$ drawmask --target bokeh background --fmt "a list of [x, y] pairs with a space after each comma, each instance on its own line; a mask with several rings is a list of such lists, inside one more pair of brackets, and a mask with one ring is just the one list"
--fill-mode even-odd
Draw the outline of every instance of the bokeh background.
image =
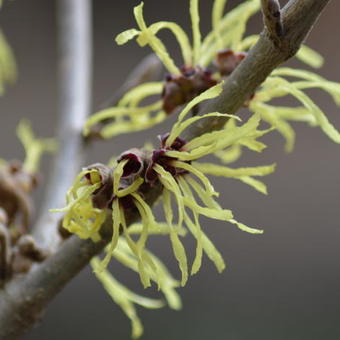
[[[215, 180], [216, 187], [221, 191], [221, 203], [234, 211], [237, 218], [248, 224], [265, 228], [265, 235], [259, 236], [243, 233], [231, 225], [205, 220], [204, 227], [223, 254], [227, 263], [227, 270], [220, 275], [205, 257], [202, 270], [180, 290], [184, 306], [182, 311], [176, 312], [167, 308], [157, 311], [138, 309], [146, 330], [143, 339], [156, 340], [190, 339], [197, 340], [213, 339], [244, 340], [299, 340], [340, 339], [340, 146], [333, 143], [318, 129], [296, 124], [298, 136], [295, 151], [289, 155], [284, 152], [282, 138], [275, 132], [265, 139], [270, 146], [263, 154], [245, 153], [237, 165], [261, 165], [276, 162], [278, 166], [276, 173], [264, 179], [269, 188], [269, 196], [263, 196], [241, 183], [231, 180]], [[6, 2], [0, 14], [0, 23], [15, 52], [19, 68], [19, 81], [0, 99], [0, 156], [9, 159], [23, 157], [23, 150], [15, 135], [15, 128], [21, 117], [28, 117], [32, 122], [35, 130], [42, 136], [53, 136], [57, 118], [57, 92], [56, 1], [37, 0], [13, 1]], [[28, 340], [84, 339], [130, 339], [130, 322], [101, 287], [87, 267], [54, 299], [40, 325], [24, 338]], [[94, 50], [93, 111], [109, 97], [124, 80], [131, 69], [149, 50], [139, 48], [134, 42], [120, 48], [112, 41], [115, 35], [126, 28], [135, 27], [131, 9], [139, 2], [122, 0], [95, 0], [93, 10]], [[320, 72], [324, 77], [340, 82], [338, 24], [340, 1], [333, 1], [328, 6], [308, 39], [308, 44], [322, 53], [327, 60]], [[105, 162], [129, 147], [141, 145], [147, 140], [156, 141], [155, 136], [168, 130], [171, 120], [149, 131], [127, 135], [93, 146], [88, 154], [88, 162]], [[146, 17], [149, 22], [155, 20], [175, 20], [189, 30], [188, 1], [180, 0], [165, 1], [144, 0]], [[312, 97], [325, 111], [330, 120], [340, 129], [340, 110], [331, 103], [330, 97], [315, 90]], [[171, 267], [174, 274], [179, 274], [167, 240], [156, 238], [151, 244], [152, 249]], [[143, 293], [137, 276], [114, 262], [111, 268], [117, 278], [135, 290]], [[201, 0], [202, 29], [205, 33], [209, 28], [211, 0]], [[258, 33], [262, 26], [260, 14], [250, 21], [249, 32]], [[43, 163], [43, 177], [47, 177], [50, 159], [46, 157]], [[192, 259], [195, 245], [190, 236], [186, 241]], [[173, 52], [178, 55], [177, 46], [165, 33]], [[231, 8], [241, 1], [230, 0], [227, 7]], [[41, 187], [36, 194], [37, 203], [42, 198]], [[290, 63], [301, 68], [298, 62]], [[151, 297], [156, 294], [149, 288]]]

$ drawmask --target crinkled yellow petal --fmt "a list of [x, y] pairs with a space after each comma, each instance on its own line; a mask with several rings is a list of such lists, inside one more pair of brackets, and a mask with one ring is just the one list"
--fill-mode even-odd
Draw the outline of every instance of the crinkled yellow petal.
[[261, 193], [266, 195], [268, 194], [266, 185], [262, 182], [249, 176], [241, 176], [243, 177], [238, 177], [239, 180], [249, 185]]
[[328, 120], [326, 116], [316, 104], [303, 92], [294, 87], [295, 86], [286, 81], [282, 81], [282, 86], [281, 84], [282, 89], [289, 93], [302, 103], [314, 116], [320, 127], [328, 137], [337, 143], [340, 143], [340, 133], [335, 128]]
[[129, 29], [125, 31], [124, 31], [116, 36], [115, 40], [118, 45], [122, 45], [126, 43], [134, 38], [140, 34], [140, 31], [135, 29]]
[[177, 40], [180, 46], [185, 66], [195, 66], [191, 64], [193, 63], [193, 57], [193, 55], [192, 57], [193, 52], [187, 35], [183, 29], [180, 26], [173, 22], [163, 21], [152, 24], [149, 28], [154, 34], [157, 34], [160, 30], [164, 29], [168, 29], [173, 33]]
[[[184, 228], [178, 228], [178, 226], [169, 226], [167, 223], [163, 222], [157, 222], [156, 224], [148, 226], [148, 233], [151, 235], [169, 235], [170, 233], [171, 228], [175, 228], [177, 231], [179, 236], [186, 236], [187, 232], [188, 231]], [[132, 234], [140, 234], [142, 231], [143, 225], [140, 223], [135, 223], [131, 225], [130, 225], [128, 229], [128, 233], [131, 235]]]
[[[159, 112], [153, 115], [149, 108], [138, 108], [130, 110], [139, 110], [138, 112], [134, 112], [139, 114], [137, 117], [134, 113], [130, 117], [134, 119], [122, 120], [116, 120], [111, 123], [107, 124], [101, 129], [100, 134], [103, 138], [107, 139], [121, 134], [128, 133], [135, 131], [138, 131], [150, 128], [162, 122], [166, 118], [166, 114], [162, 111]], [[85, 137], [90, 131], [89, 126], [95, 124], [88, 124], [84, 132]]]
[[319, 81], [326, 80], [317, 74], [309, 71], [294, 68], [282, 67], [281, 67], [274, 70], [271, 75], [274, 76], [282, 76], [299, 78], [312, 81]]
[[243, 231], [248, 233], [255, 234], [263, 234], [264, 231], [259, 229], [251, 228], [242, 223], [239, 222], [235, 220], [231, 220], [230, 222], [237, 225], [238, 228]]
[[130, 115], [139, 111], [132, 108], [124, 107], [110, 107], [112, 108], [105, 109], [98, 112], [90, 116], [84, 125], [83, 132], [83, 133], [86, 137], [89, 134], [90, 130], [89, 128], [94, 125], [101, 122], [101, 121], [113, 118], [120, 117], [127, 115]]
[[140, 305], [146, 308], [152, 308], [150, 309], [160, 308], [164, 306], [163, 301], [149, 298], [138, 295], [134, 293], [127, 288], [121, 284], [106, 270], [100, 272], [100, 262], [98, 258], [93, 258], [91, 261], [91, 265], [94, 270], [95, 274], [113, 300], [119, 305], [127, 316], [131, 321], [132, 329], [132, 337], [137, 338], [141, 336], [143, 332], [143, 327], [140, 320], [137, 315], [136, 310], [134, 306], [135, 303]]
[[238, 168], [231, 168], [211, 163], [195, 162], [191, 165], [200, 171], [205, 174], [216, 176], [227, 177], [255, 176], [265, 176], [274, 172], [276, 165], [274, 164], [267, 166], [248, 167]]
[[[218, 26], [219, 34], [224, 44], [223, 48], [231, 48], [235, 49], [239, 45], [245, 30], [247, 21], [254, 14], [260, 9], [260, 0], [249, 0], [240, 4], [222, 18]], [[201, 44], [201, 49], [199, 63], [202, 66], [206, 66], [212, 61], [220, 47], [214, 30], [208, 34]]]
[[195, 225], [198, 232], [197, 238], [196, 253], [193, 264], [192, 265], [191, 271], [191, 275], [193, 275], [197, 273], [200, 269], [202, 264], [203, 248], [202, 239], [202, 234], [198, 217], [198, 213], [194, 213], [194, 218], [195, 222], [194, 225]]
[[[180, 229], [182, 226], [184, 212], [184, 208], [183, 197], [181, 193], [180, 189], [176, 181], [171, 174], [167, 171], [161, 166], [156, 163], [153, 168], [158, 174], [158, 177], [160, 181], [167, 190], [173, 193], [177, 202], [178, 212], [178, 225]], [[171, 204], [167, 204], [167, 207], [165, 211], [165, 216], [167, 220], [167, 223], [172, 224], [172, 213]], [[166, 189], [163, 194], [163, 197], [166, 197], [167, 191], [166, 193]]]
[[188, 278], [188, 269], [187, 258], [184, 246], [183, 245], [179, 238], [177, 232], [176, 234], [175, 230], [171, 230], [170, 233], [170, 238], [175, 257], [179, 264], [180, 269], [182, 273], [182, 277], [181, 284], [184, 287], [186, 283]]
[[[67, 202], [69, 202], [74, 199], [78, 197], [77, 192], [77, 190], [81, 187], [85, 186], [89, 186], [89, 185], [84, 179], [87, 174], [91, 176], [92, 177], [94, 177], [94, 175], [99, 173], [97, 169], [92, 169], [90, 170], [86, 168], [79, 173], [71, 186], [68, 190], [67, 195], [66, 193]], [[99, 184], [101, 183], [97, 182], [93, 184]]]
[[133, 107], [137, 107], [140, 102], [145, 98], [154, 95], [160, 95], [162, 92], [164, 84], [163, 82], [148, 82], [137, 86], [125, 93], [121, 100], [119, 101], [118, 106], [122, 107], [127, 106]]
[[[333, 98], [337, 105], [340, 105], [340, 84], [338, 83], [329, 81], [318, 75], [312, 72], [304, 70], [297, 69], [287, 68], [282, 67], [277, 69], [272, 72], [272, 76], [276, 77], [275, 79], [269, 78], [267, 80], [264, 84], [264, 88], [268, 83], [267, 87], [271, 88], [273, 84], [280, 85], [280, 80], [282, 83], [283, 79], [278, 76], [281, 76], [299, 78], [305, 80], [305, 82], [298, 82], [292, 83], [295, 87], [299, 89], [310, 88], [320, 88], [329, 93]], [[282, 94], [285, 95], [285, 93]]]
[[155, 264], [157, 268], [156, 273], [157, 271], [158, 280], [159, 284], [159, 288], [165, 296], [169, 306], [172, 309], [177, 310], [181, 309], [182, 305], [181, 299], [175, 288], [177, 288], [179, 285], [178, 281], [172, 278], [171, 274], [170, 274], [165, 266], [159, 259], [159, 258], [154, 255], [149, 251], [146, 252]]
[[286, 152], [290, 152], [293, 150], [295, 142], [295, 133], [293, 129], [288, 122], [282, 119], [277, 115], [275, 113], [275, 107], [264, 104], [258, 103], [254, 101], [254, 102], [250, 104], [250, 110], [261, 114], [261, 118], [265, 121], [272, 125], [286, 139], [286, 143], [285, 148]]
[[256, 140], [252, 138], [246, 138], [238, 142], [243, 146], [244, 146], [253, 151], [258, 152], [262, 152], [267, 146], [263, 143]]
[[111, 241], [108, 247], [107, 248], [106, 255], [103, 260], [100, 264], [99, 270], [102, 271], [106, 268], [108, 264], [112, 257], [112, 255], [117, 245], [119, 237], [121, 221], [120, 214], [119, 200], [114, 198], [112, 206], [112, 217], [113, 233]]
[[140, 177], [138, 177], [131, 185], [124, 189], [122, 189], [117, 192], [117, 196], [119, 197], [123, 197], [133, 193], [137, 191], [142, 184], [144, 183], [144, 179]]
[[217, 112], [212, 112], [214, 113], [210, 113], [199, 116], [195, 116], [187, 119], [179, 124], [178, 126], [173, 129], [170, 135], [171, 139], [170, 140], [171, 143], [177, 137], [189, 126], [195, 122], [199, 120], [204, 119], [211, 117], [226, 117], [240, 121], [242, 120], [237, 116], [236, 115], [224, 114]]
[[214, 188], [209, 180], [201, 171], [189, 164], [184, 162], [178, 161], [173, 161], [172, 163], [174, 167], [180, 168], [186, 170], [190, 173], [193, 174], [200, 179], [204, 186], [205, 186], [207, 194], [211, 196], [218, 196], [218, 192], [215, 192]]
[[185, 196], [184, 201], [185, 205], [195, 212], [199, 214], [207, 217], [210, 218], [223, 221], [228, 221], [233, 218], [233, 215], [231, 210], [225, 209], [215, 209], [203, 207], [192, 201], [186, 197]]
[[223, 163], [228, 164], [234, 162], [240, 158], [242, 154], [242, 149], [241, 145], [237, 144], [235, 144], [225, 149], [227, 150], [221, 150], [216, 152], [215, 154]]
[[340, 84], [338, 83], [332, 82], [325, 80], [321, 81], [301, 81], [292, 83], [296, 88], [301, 90], [304, 89], [319, 88], [330, 94], [333, 98], [333, 99], [338, 106], [340, 105]]
[[166, 151], [166, 155], [170, 157], [177, 158], [180, 160], [185, 161], [189, 161], [198, 159], [203, 157], [209, 154], [213, 153], [216, 147], [216, 143], [213, 143], [215, 144], [204, 146], [200, 146], [188, 152], [184, 151], [173, 151], [175, 150]]
[[223, 41], [221, 38], [219, 30], [220, 21], [221, 21], [226, 4], [227, 0], [215, 0], [213, 5], [212, 14], [212, 26], [216, 41], [219, 49], [223, 49]]
[[191, 176], [186, 176], [185, 179], [187, 183], [191, 186], [199, 198], [208, 208], [215, 209], [221, 209], [221, 208], [217, 202], [216, 202], [212, 196], [206, 194], [206, 192], [202, 186], [194, 180]]
[[[91, 131], [91, 127], [103, 121], [105, 124], [101, 129], [100, 133], [103, 138], [109, 138], [124, 133], [142, 130], [157, 124], [166, 118], [164, 111], [156, 112], [161, 109], [162, 104], [161, 100], [154, 103], [143, 107], [113, 107], [100, 111], [89, 117], [85, 124], [84, 123], [83, 133], [86, 137]], [[115, 119], [111, 122], [105, 122], [107, 119]], [[156, 115], [152, 113], [157, 112]]]
[[144, 249], [149, 233], [149, 227], [153, 227], [157, 225], [151, 209], [149, 206], [142, 198], [137, 192], [131, 194], [134, 199], [134, 202], [142, 218], [142, 221], [143, 227], [141, 235], [137, 243], [137, 247], [141, 253]]
[[199, 0], [190, 0], [190, 14], [192, 26], [193, 42], [193, 63], [195, 66], [198, 62], [200, 54], [201, 40], [201, 36], [199, 24], [200, 24], [199, 7]]
[[127, 159], [123, 159], [122, 161], [118, 163], [113, 172], [113, 193], [116, 195], [118, 195], [120, 182], [121, 180], [122, 174], [123, 176], [124, 167], [127, 163], [128, 161]]
[[89, 198], [92, 193], [97, 190], [100, 186], [100, 184], [98, 183], [96, 184], [82, 187], [79, 191], [78, 189], [77, 197], [71, 200], [64, 208], [52, 209], [49, 211], [54, 212], [66, 212], [70, 210], [72, 210], [73, 206], [85, 199]]
[[324, 58], [317, 52], [309, 47], [305, 45], [302, 45], [296, 55], [297, 58], [304, 63], [314, 68], [320, 68], [323, 66], [324, 62]]
[[[194, 219], [195, 222], [193, 223], [192, 224], [196, 231], [194, 235], [197, 241], [195, 258], [191, 269], [191, 275], [193, 275], [197, 273], [201, 267], [203, 250], [202, 239], [202, 234], [200, 225], [199, 221], [199, 217], [197, 212], [193, 211]], [[187, 196], [190, 200], [195, 201], [195, 198], [189, 186], [183, 176], [178, 177], [179, 186], [183, 192], [184, 196]], [[190, 219], [188, 215], [185, 212], [185, 216]]]
[[[165, 296], [170, 307], [177, 310], [181, 308], [181, 302], [180, 298], [175, 289], [175, 288], [179, 286], [178, 282], [173, 278], [164, 265], [158, 258], [149, 251], [145, 249], [145, 251], [152, 261], [156, 266], [156, 271], [149, 271], [150, 278], [155, 282], [159, 283], [159, 288]], [[113, 255], [115, 258], [125, 266], [136, 272], [139, 272], [138, 265], [138, 260], [132, 252], [124, 238], [120, 238], [117, 248]]]
[[138, 270], [142, 284], [143, 284], [144, 288], [151, 286], [150, 279], [150, 274], [148, 270], [148, 265], [153, 268], [153, 264], [147, 261], [142, 251], [140, 251], [140, 247], [136, 244], [128, 233], [127, 228], [128, 230], [125, 218], [124, 210], [120, 206], [121, 223], [123, 227], [123, 232], [126, 239], [126, 241], [131, 250], [137, 258], [138, 260]]
[[188, 103], [179, 115], [177, 121], [173, 126], [171, 130], [170, 134], [166, 142], [166, 146], [171, 146], [175, 139], [179, 134], [178, 132], [177, 132], [185, 117], [189, 114], [191, 109], [198, 104], [203, 101], [217, 97], [222, 91], [223, 89], [223, 82], [220, 82], [220, 83], [210, 88], [196, 97]]
[[[99, 241], [100, 239], [99, 231], [106, 218], [106, 210], [98, 209], [93, 207], [91, 195], [101, 186], [101, 181], [98, 176], [98, 169], [85, 169], [78, 174], [78, 175], [69, 189], [66, 195], [66, 207], [59, 209], [52, 209], [53, 212], [64, 212], [64, 214], [62, 226], [70, 232], [78, 235], [80, 238], [85, 239], [91, 238], [95, 242]], [[88, 175], [94, 180], [93, 184], [89, 184], [83, 176]]]
[[[204, 251], [210, 260], [213, 262], [217, 269], [220, 274], [225, 268], [225, 263], [221, 254], [216, 248], [212, 241], [207, 237], [205, 233], [201, 230], [201, 240]], [[190, 231], [196, 238], [198, 237], [196, 228], [186, 213], [185, 216], [185, 222]]]
[[[163, 171], [159, 169], [158, 170], [154, 169], [160, 174], [159, 178], [161, 182], [164, 186], [162, 198], [163, 198], [163, 207], [166, 220], [169, 225], [172, 226], [173, 216], [171, 204], [171, 199], [170, 192], [172, 192], [177, 200], [180, 225], [181, 225], [184, 217], [184, 207], [183, 198], [180, 192], [178, 185], [175, 180], [167, 182], [163, 177], [167, 177], [169, 175], [164, 174], [165, 170]], [[188, 270], [187, 259], [186, 255], [185, 250], [178, 236], [177, 231], [173, 228], [171, 228], [170, 233], [170, 238], [173, 250], [175, 257], [178, 262], [182, 275], [181, 285], [183, 286], [186, 284], [188, 277]], [[157, 167], [161, 168], [160, 166]]]
[[240, 127], [236, 127], [232, 129], [223, 130], [206, 133], [189, 141], [185, 146], [185, 150], [194, 150], [199, 147], [208, 145], [212, 146], [212, 150], [209, 150], [209, 154], [217, 151], [222, 150], [229, 146], [235, 144], [239, 140], [252, 134], [255, 133], [260, 121], [260, 114], [256, 114], [251, 116], [249, 120]]
[[317, 123], [315, 117], [311, 114], [309, 110], [304, 107], [291, 107], [271, 106], [267, 104], [265, 105], [270, 106], [270, 110], [277, 116], [281, 119], [286, 120], [298, 122], [305, 122], [313, 126], [317, 125]]
[[[191, 274], [193, 274], [197, 272], [201, 264], [201, 256], [200, 252], [202, 247], [204, 251], [210, 260], [214, 263], [216, 267], [219, 272], [223, 271], [225, 267], [224, 261], [221, 255], [214, 245], [202, 230], [199, 223], [198, 216], [197, 212], [195, 212], [195, 223], [190, 219], [189, 215], [185, 212], [184, 216], [184, 220], [188, 228], [193, 235], [197, 240], [197, 253], [196, 260], [193, 264]], [[194, 180], [190, 176], [186, 176], [185, 179], [180, 179], [182, 186], [187, 187], [189, 183], [199, 197], [209, 208], [214, 209], [221, 209], [216, 201], [215, 202], [211, 196], [207, 196], [205, 192], [201, 186]], [[194, 200], [193, 194], [189, 194], [190, 199]], [[191, 193], [191, 190], [188, 191]]]
[[137, 42], [142, 46], [149, 44], [152, 49], [155, 53], [158, 56], [170, 73], [177, 75], [180, 74], [180, 70], [177, 67], [174, 62], [169, 55], [164, 45], [146, 25], [144, 20], [143, 13], [143, 2], [134, 8], [134, 13], [136, 21], [141, 31], [138, 37]]

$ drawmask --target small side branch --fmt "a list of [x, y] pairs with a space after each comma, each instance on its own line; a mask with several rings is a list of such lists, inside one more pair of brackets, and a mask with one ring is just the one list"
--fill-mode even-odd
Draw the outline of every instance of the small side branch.
[[49, 209], [63, 206], [65, 201], [65, 194], [84, 162], [82, 128], [91, 110], [92, 59], [91, 0], [58, 0], [58, 7], [60, 70], [59, 87], [60, 101], [59, 105], [60, 112], [57, 133], [59, 149], [53, 164], [46, 192], [41, 209], [41, 213], [34, 229], [33, 234], [39, 245], [51, 252], [55, 251], [60, 239], [57, 230], [58, 221], [60, 218], [59, 214], [49, 214]]
[[145, 82], [153, 81], [157, 81], [161, 78], [162, 72], [164, 68], [161, 62], [158, 57], [154, 54], [150, 54], [143, 59], [141, 61], [131, 72], [128, 76], [126, 80], [119, 89], [115, 91], [111, 98], [110, 98], [100, 105], [99, 109], [104, 109], [108, 107], [116, 105], [125, 93], [135, 87]]
[[[159, 59], [155, 54], [150, 54], [140, 61], [140, 63], [131, 71], [126, 80], [113, 94], [110, 98], [103, 102], [99, 107], [100, 110], [103, 110], [109, 107], [117, 105], [119, 101], [125, 93], [139, 85], [140, 85], [146, 82], [157, 81], [162, 78], [161, 77], [164, 69], [163, 65]], [[106, 119], [95, 125], [91, 127], [89, 135], [86, 138], [86, 142], [89, 143], [99, 137], [100, 139], [100, 132], [104, 126], [112, 122], [112, 119]]]
[[262, 11], [264, 19], [265, 26], [267, 29], [272, 39], [277, 43], [279, 42], [284, 34], [284, 29], [282, 21], [281, 14], [280, 4], [278, 0], [261, 0], [262, 7]]

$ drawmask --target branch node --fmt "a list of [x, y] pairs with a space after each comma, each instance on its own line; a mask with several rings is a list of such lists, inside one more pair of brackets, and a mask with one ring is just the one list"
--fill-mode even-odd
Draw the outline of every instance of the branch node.
[[273, 41], [276, 46], [281, 46], [285, 32], [281, 16], [281, 10], [280, 5], [278, 0], [261, 0], [264, 23], [268, 32], [270, 37]]

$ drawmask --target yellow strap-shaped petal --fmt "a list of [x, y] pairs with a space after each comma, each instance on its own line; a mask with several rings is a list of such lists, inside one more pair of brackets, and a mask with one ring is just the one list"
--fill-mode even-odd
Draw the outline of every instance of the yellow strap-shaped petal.
[[180, 26], [173, 22], [163, 21], [152, 24], [149, 28], [154, 34], [157, 34], [160, 30], [165, 29], [169, 29], [174, 35], [178, 42], [180, 46], [185, 66], [196, 66], [194, 65], [193, 64], [193, 53], [188, 36], [185, 32]]
[[153, 33], [146, 25], [143, 15], [143, 2], [134, 8], [134, 13], [136, 21], [141, 31], [141, 32], [137, 40], [138, 43], [142, 46], [149, 44], [150, 46], [160, 59], [171, 74], [180, 74], [180, 70], [177, 67], [174, 62], [169, 55], [163, 43]]
[[201, 40], [201, 36], [199, 24], [200, 24], [199, 8], [199, 0], [190, 0], [190, 14], [192, 26], [193, 40], [193, 63], [195, 66], [198, 62], [200, 54]]
[[223, 49], [223, 41], [221, 38], [219, 28], [220, 22], [223, 16], [223, 14], [226, 4], [227, 0], [215, 0], [213, 5], [212, 16], [212, 24], [213, 32], [215, 33], [217, 44], [219, 49]]

